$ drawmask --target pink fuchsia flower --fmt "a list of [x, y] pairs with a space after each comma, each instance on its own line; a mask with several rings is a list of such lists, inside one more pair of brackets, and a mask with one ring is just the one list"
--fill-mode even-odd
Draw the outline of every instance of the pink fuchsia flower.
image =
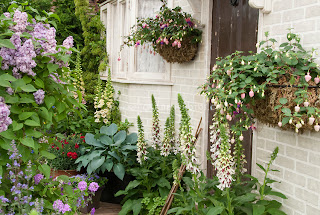
[[96, 192], [97, 191], [99, 187], [98, 183], [94, 182], [90, 183], [90, 184], [88, 188], [88, 190], [92, 192]]
[[87, 183], [84, 181], [82, 181], [78, 183], [78, 189], [82, 191], [84, 191], [87, 187]]
[[299, 112], [300, 110], [300, 108], [298, 104], [296, 107], [295, 105], [295, 112]]
[[311, 125], [314, 123], [315, 119], [312, 115], [310, 118], [309, 116], [309, 119], [308, 124]]
[[194, 24], [191, 20], [190, 18], [186, 18], [185, 20], [190, 27], [193, 27], [194, 25]]
[[141, 43], [140, 39], [139, 41], [136, 42], [135, 47], [138, 47]]
[[254, 93], [252, 89], [251, 89], [249, 93], [249, 96], [252, 98], [254, 95]]
[[311, 78], [309, 71], [306, 76], [305, 74], [305, 78], [306, 82], [308, 82], [312, 79]]
[[180, 47], [181, 49], [181, 42], [179, 41], [177, 45], [179, 49]]
[[169, 44], [169, 40], [165, 37], [163, 41], [167, 46]]
[[242, 93], [241, 96], [242, 99], [244, 99], [246, 95], [244, 94], [246, 93]]
[[317, 76], [314, 80], [315, 84], [318, 84], [320, 82], [320, 78]]
[[304, 102], [304, 107], [308, 107], [309, 106], [309, 102], [305, 101], [307, 102]]

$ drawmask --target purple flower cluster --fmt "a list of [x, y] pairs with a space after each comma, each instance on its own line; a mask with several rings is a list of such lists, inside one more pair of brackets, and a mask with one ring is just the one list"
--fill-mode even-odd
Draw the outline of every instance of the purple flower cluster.
[[36, 174], [34, 177], [35, 186], [36, 184], [37, 186], [44, 177], [42, 174]]
[[88, 188], [88, 190], [92, 192], [96, 192], [97, 191], [99, 187], [98, 183], [94, 182], [90, 183], [90, 184]]
[[84, 181], [82, 181], [78, 183], [78, 186], [79, 190], [84, 191], [87, 187], [87, 183]]
[[36, 62], [32, 59], [36, 57], [36, 54], [34, 48], [33, 43], [31, 39], [26, 40], [22, 46], [22, 41], [19, 35], [14, 33], [10, 39], [11, 43], [12, 42], [16, 49], [11, 49], [4, 47], [3, 46], [0, 50], [0, 55], [3, 59], [2, 64], [2, 69], [5, 70], [9, 69], [9, 66], [13, 66], [13, 74], [16, 78], [20, 78], [22, 77], [20, 73], [18, 72], [20, 71], [29, 75], [33, 76], [37, 75], [31, 70], [37, 65]]
[[[71, 36], [67, 37], [63, 42], [63, 46], [68, 49], [72, 48], [73, 46], [73, 37]], [[71, 51], [67, 51], [66, 54], [70, 54], [73, 52]]]
[[34, 98], [35, 100], [38, 105], [42, 104], [44, 102], [45, 92], [41, 89], [37, 90], [34, 94], [33, 92]]
[[16, 25], [12, 26], [12, 30], [16, 32], [19, 35], [25, 31], [28, 24], [28, 16], [26, 12], [22, 12], [18, 10], [16, 10], [12, 20], [14, 22], [16, 22]]
[[54, 201], [53, 205], [53, 209], [58, 212], [63, 214], [68, 211], [71, 211], [71, 209], [69, 205], [68, 204], [64, 204], [61, 200], [57, 200], [55, 201]]
[[8, 128], [8, 127], [12, 122], [11, 118], [9, 117], [10, 113], [10, 111], [9, 106], [6, 105], [4, 101], [4, 98], [2, 97], [0, 97], [0, 132], [6, 131]]

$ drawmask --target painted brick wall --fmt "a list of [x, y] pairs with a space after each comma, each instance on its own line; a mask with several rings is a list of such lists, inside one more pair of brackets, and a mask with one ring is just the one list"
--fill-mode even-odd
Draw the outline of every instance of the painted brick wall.
[[[209, 72], [210, 62], [209, 54], [207, 54], [209, 48], [208, 43], [208, 28], [203, 28], [203, 43], [199, 45], [199, 51], [195, 59], [189, 63], [177, 64], [172, 64], [170, 73], [171, 73], [170, 81], [174, 84], [172, 85], [143, 84], [123, 83], [114, 82], [113, 85], [115, 89], [121, 91], [120, 102], [120, 108], [123, 120], [126, 118], [135, 125], [129, 130], [135, 132], [137, 131], [136, 123], [137, 115], [140, 115], [145, 128], [146, 139], [151, 140], [152, 113], [151, 102], [151, 95], [154, 94], [159, 109], [160, 123], [163, 134], [165, 120], [169, 115], [171, 105], [175, 105], [176, 109], [176, 128], [178, 133], [180, 118], [180, 112], [177, 101], [177, 96], [179, 92], [184, 99], [188, 108], [192, 121], [192, 125], [195, 131], [201, 117], [203, 117], [202, 124], [201, 126], [204, 130], [201, 135], [197, 144], [197, 152], [199, 157], [201, 157], [201, 163], [202, 169], [206, 169], [205, 156], [205, 152], [207, 148], [207, 123], [207, 115], [208, 109], [205, 97], [200, 95], [200, 90], [197, 88], [203, 84]], [[184, 11], [192, 14], [192, 9], [187, 0], [174, 0], [172, 6], [181, 6]], [[209, 4], [209, 0], [202, 1], [202, 5], [203, 9], [201, 15], [206, 15], [204, 20], [200, 21], [207, 26], [211, 26], [208, 22], [209, 12], [207, 4]]]
[[[279, 148], [279, 155], [272, 167], [281, 171], [278, 173], [270, 173], [270, 177], [281, 182], [274, 185], [275, 189], [282, 192], [289, 198], [283, 201], [283, 207], [286, 213], [290, 215], [313, 215], [320, 214], [320, 133], [312, 132], [306, 132], [302, 134], [297, 134], [293, 132], [283, 131], [277, 128], [272, 128], [257, 122], [257, 129], [254, 133], [253, 146], [253, 173], [262, 180], [264, 175], [261, 171], [256, 168], [255, 163], [266, 164], [269, 160], [270, 154], [277, 145]], [[271, 37], [276, 38], [279, 42], [284, 42], [288, 28], [293, 28], [293, 32], [298, 33], [301, 37], [302, 44], [308, 49], [315, 48], [320, 48], [320, 0], [273, 0], [272, 12], [269, 14], [260, 14], [259, 29], [259, 38], [262, 39], [265, 31], [269, 31]]]

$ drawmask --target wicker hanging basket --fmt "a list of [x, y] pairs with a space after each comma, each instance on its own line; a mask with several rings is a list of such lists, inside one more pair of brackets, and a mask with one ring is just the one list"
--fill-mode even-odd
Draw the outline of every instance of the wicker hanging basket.
[[157, 51], [167, 62], [172, 63], [183, 63], [188, 62], [194, 59], [198, 51], [198, 43], [192, 42], [193, 38], [191, 37], [187, 37], [181, 41], [181, 46], [179, 49], [176, 45], [174, 48], [172, 45], [172, 41], [167, 45], [165, 45], [157, 44]]
[[[282, 108], [288, 108], [291, 110], [291, 114], [295, 112], [295, 107], [297, 104], [294, 100], [298, 97], [294, 94], [300, 87], [293, 85], [293, 86], [288, 83], [283, 83], [276, 85], [270, 85], [266, 91], [264, 99], [256, 100], [255, 103], [251, 106], [254, 111], [255, 117], [261, 122], [274, 126], [278, 127], [278, 123], [281, 122], [283, 117]], [[320, 91], [319, 87], [313, 82], [309, 82], [310, 85], [307, 90], [308, 94], [308, 98], [309, 106], [320, 108]], [[301, 130], [314, 130], [315, 122], [312, 126], [308, 124], [308, 117], [305, 113], [300, 117], [293, 117], [293, 120], [300, 121], [301, 119], [304, 121], [304, 125], [302, 125]], [[295, 130], [295, 123], [290, 124], [289, 123], [282, 127], [282, 129], [287, 130]], [[287, 98], [287, 103], [281, 107], [276, 110], [275, 109], [276, 106], [281, 105], [279, 98]], [[303, 108], [303, 104], [299, 106]]]

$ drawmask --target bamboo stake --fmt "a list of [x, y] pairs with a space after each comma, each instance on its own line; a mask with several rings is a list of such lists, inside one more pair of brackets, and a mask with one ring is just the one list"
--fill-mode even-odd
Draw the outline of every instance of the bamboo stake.
[[[161, 211], [160, 215], [166, 215], [171, 206], [175, 195], [173, 194], [177, 192], [178, 188], [178, 183], [175, 184], [174, 183], [169, 193], [166, 201]], [[199, 136], [203, 129], [201, 128], [200, 127], [202, 120], [202, 116], [201, 118], [198, 125], [197, 129], [195, 133], [195, 140], [193, 144], [195, 144], [197, 141], [199, 137]], [[186, 167], [184, 164], [181, 164], [179, 171], [177, 180], [180, 182], [184, 174]]]

